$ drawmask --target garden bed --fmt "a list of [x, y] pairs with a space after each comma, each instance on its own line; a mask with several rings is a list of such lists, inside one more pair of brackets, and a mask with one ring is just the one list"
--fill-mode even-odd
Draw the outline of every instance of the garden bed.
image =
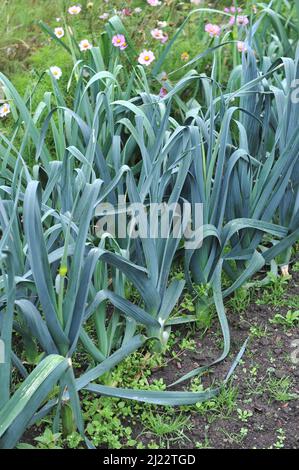
[[[106, 428], [94, 433], [98, 448], [144, 448], [201, 449], [205, 448], [220, 449], [280, 449], [299, 449], [299, 388], [298, 349], [299, 329], [295, 322], [280, 324], [280, 315], [285, 318], [289, 311], [299, 311], [299, 272], [292, 272], [292, 278], [287, 280], [279, 279], [264, 288], [251, 289], [239, 293], [227, 302], [229, 324], [231, 328], [232, 350], [228, 358], [199, 378], [193, 379], [191, 388], [184, 383], [173, 387], [173, 390], [190, 389], [194, 391], [222, 383], [234, 358], [247, 338], [249, 342], [241, 361], [229, 383], [214, 400], [191, 407], [180, 407], [172, 410], [152, 405], [135, 405], [131, 402], [105, 398], [104, 404], [92, 395], [85, 397], [86, 426], [88, 430], [99, 418], [106, 420]], [[143, 388], [147, 382], [150, 388], [164, 388], [163, 384], [171, 384], [195, 368], [210, 363], [218, 357], [221, 337], [217, 321], [205, 332], [202, 328], [178, 328], [173, 331], [171, 352], [157, 357], [144, 352], [136, 359], [130, 360], [112, 375], [112, 381], [125, 373], [126, 369], [133, 368], [128, 380]], [[57, 448], [64, 446], [60, 434], [55, 438], [45, 421], [38, 426], [28, 430], [22, 440], [25, 444], [47, 448]], [[139, 370], [134, 376], [134, 369], [143, 363], [146, 370], [144, 376]], [[41, 444], [34, 439], [43, 436]], [[142, 420], [138, 419], [142, 410]]]
[[0, 27], [0, 186], [0, 448], [78, 449], [109, 449], [298, 448], [299, 287], [298, 241], [299, 237], [299, 47], [299, 2], [272, 0], [269, 5], [243, 1], [228, 5], [226, 1], [173, 0], [85, 1], [77, 5], [65, 0], [48, 2], [4, 2], [0, 10], [6, 20]]

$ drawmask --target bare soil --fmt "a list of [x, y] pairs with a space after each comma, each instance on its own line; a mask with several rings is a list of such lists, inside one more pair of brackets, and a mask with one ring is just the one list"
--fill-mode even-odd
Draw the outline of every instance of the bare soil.
[[[186, 434], [190, 440], [177, 447], [194, 448], [198, 442], [210, 448], [258, 448], [267, 449], [276, 443], [281, 428], [285, 436], [283, 443], [284, 448], [295, 449], [299, 448], [299, 364], [294, 364], [292, 358], [296, 353], [296, 349], [292, 344], [299, 336], [299, 328], [286, 329], [282, 326], [273, 325], [268, 321], [277, 313], [286, 314], [288, 307], [274, 307], [252, 303], [243, 314], [240, 322], [240, 315], [233, 312], [227, 312], [231, 329], [232, 351], [229, 358], [210, 370], [202, 382], [207, 386], [224, 378], [229, 369], [232, 362], [249, 334], [250, 326], [255, 325], [261, 330], [266, 330], [266, 336], [251, 338], [241, 363], [236, 370], [230, 386], [237, 388], [238, 394], [234, 411], [226, 416], [225, 408], [218, 414], [207, 412], [203, 414], [191, 411], [192, 431]], [[219, 356], [219, 331], [213, 329], [205, 337], [197, 341], [197, 352], [186, 351], [181, 358], [181, 362], [169, 361], [167, 367], [152, 374], [154, 378], [163, 377], [166, 383], [172, 383], [180, 377], [197, 367], [211, 362]], [[288, 392], [298, 397], [287, 400], [278, 401], [269, 388], [268, 379], [278, 382], [286, 377], [290, 378], [292, 384]], [[299, 276], [297, 272], [290, 281], [286, 298], [291, 298], [299, 293]], [[239, 420], [237, 408], [252, 412], [246, 423]], [[241, 428], [247, 429], [247, 436], [240, 440], [240, 433]], [[172, 389], [183, 389], [179, 386]]]

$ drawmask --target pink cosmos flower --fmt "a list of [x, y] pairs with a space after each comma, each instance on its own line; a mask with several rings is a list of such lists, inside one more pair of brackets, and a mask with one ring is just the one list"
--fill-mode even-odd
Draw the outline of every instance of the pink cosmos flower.
[[212, 37], [217, 37], [219, 36], [221, 32], [221, 29], [219, 25], [208, 23], [210, 24], [206, 24], [205, 29], [206, 32]]
[[125, 42], [120, 46], [120, 50], [125, 50], [128, 46], [129, 45]]
[[125, 16], [130, 16], [132, 15], [132, 11], [128, 8], [124, 8], [123, 10], [122, 8], [122, 15]]
[[118, 35], [113, 36], [112, 40], [112, 44], [116, 47], [118, 47], [122, 50], [126, 48], [127, 46], [125, 36], [121, 34], [116, 34]]
[[159, 95], [160, 98], [164, 98], [168, 93], [167, 89], [164, 87], [163, 86], [160, 90]]
[[247, 47], [245, 43], [246, 42], [240, 41], [238, 41], [237, 44], [237, 48], [239, 52], [245, 52], [247, 51]]
[[237, 17], [231, 17], [229, 23], [230, 25], [234, 25], [236, 21], [238, 26], [245, 26], [249, 24], [249, 21], [247, 16], [238, 15]]
[[152, 6], [157, 6], [161, 5], [161, 1], [157, 0], [147, 0], [147, 3]]
[[163, 44], [168, 40], [168, 36], [167, 33], [165, 33], [160, 29], [156, 28], [152, 30], [151, 29], [151, 34], [153, 38], [158, 40], [162, 42]]
[[151, 34], [154, 39], [161, 40], [163, 39], [163, 31], [160, 29], [156, 28], [152, 30], [151, 29]]
[[151, 51], [143, 50], [145, 51], [141, 52], [138, 58], [138, 62], [142, 65], [144, 65], [149, 66], [155, 59], [154, 53]]
[[161, 40], [162, 45], [163, 44], [167, 42], [169, 37], [168, 38], [168, 34], [166, 32], [165, 34], [164, 32], [163, 37]]
[[224, 12], [229, 13], [235, 14], [236, 13], [240, 13], [242, 12], [242, 8], [240, 7], [230, 6], [232, 7], [228, 7], [224, 8]]

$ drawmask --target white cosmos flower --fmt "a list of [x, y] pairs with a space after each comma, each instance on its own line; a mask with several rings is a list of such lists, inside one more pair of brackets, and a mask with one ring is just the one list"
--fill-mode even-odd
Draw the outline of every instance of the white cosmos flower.
[[11, 112], [10, 105], [8, 103], [4, 103], [0, 108], [0, 118], [4, 118], [5, 117]]
[[80, 13], [81, 11], [81, 7], [79, 6], [73, 5], [75, 6], [71, 6], [68, 10], [69, 14], [74, 15], [76, 15]]
[[92, 48], [92, 44], [86, 39], [85, 39], [83, 40], [79, 43], [79, 45], [80, 51], [84, 51], [89, 50]]
[[102, 20], [107, 20], [109, 17], [109, 13], [104, 13], [98, 17]]
[[61, 78], [62, 74], [62, 70], [57, 66], [52, 66], [51, 68], [50, 66], [50, 71], [53, 76], [56, 80], [59, 80]]
[[54, 33], [57, 38], [62, 38], [64, 35], [64, 29], [62, 27], [58, 27], [54, 29]]
[[161, 28], [163, 28], [167, 27], [167, 22], [165, 21], [157, 21], [157, 25]]
[[153, 52], [152, 51], [144, 50], [145, 51], [141, 52], [138, 58], [138, 62], [142, 65], [148, 66], [155, 60], [155, 56]]

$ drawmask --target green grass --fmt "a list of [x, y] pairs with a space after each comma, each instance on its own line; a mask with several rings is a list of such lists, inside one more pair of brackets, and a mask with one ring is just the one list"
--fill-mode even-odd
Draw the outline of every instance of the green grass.
[[145, 413], [142, 418], [144, 429], [142, 433], [151, 437], [155, 438], [161, 447], [166, 444], [167, 448], [189, 441], [191, 440], [186, 436], [186, 432], [192, 430], [192, 425], [190, 422], [190, 417], [183, 414], [179, 414], [176, 416], [170, 413], [153, 413], [151, 410], [149, 413]]

